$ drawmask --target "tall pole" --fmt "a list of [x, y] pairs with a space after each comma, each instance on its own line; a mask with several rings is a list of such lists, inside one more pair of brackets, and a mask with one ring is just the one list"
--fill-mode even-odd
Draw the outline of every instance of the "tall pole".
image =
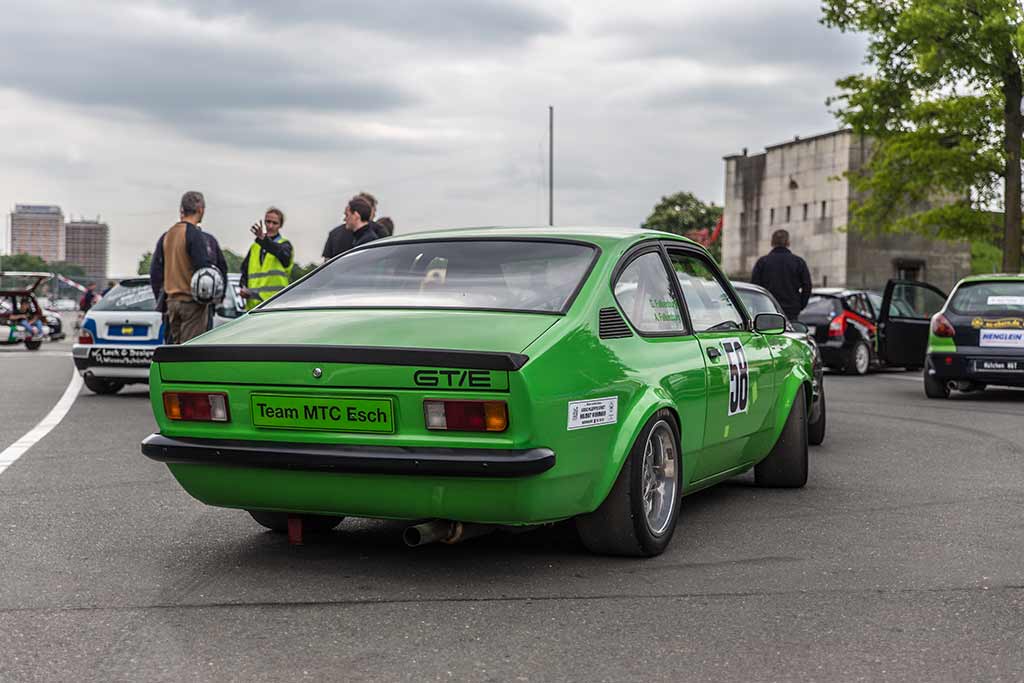
[[553, 171], [554, 167], [553, 158], [553, 132], [554, 110], [553, 106], [549, 106], [549, 226], [553, 226], [554, 222], [553, 201]]

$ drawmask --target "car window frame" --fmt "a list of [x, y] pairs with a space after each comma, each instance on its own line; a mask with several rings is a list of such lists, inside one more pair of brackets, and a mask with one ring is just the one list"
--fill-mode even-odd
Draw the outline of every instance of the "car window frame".
[[[608, 283], [611, 295], [617, 309], [632, 329], [637, 335], [645, 338], [692, 337], [694, 333], [689, 313], [680, 297], [674, 282], [674, 273], [659, 240], [647, 240], [632, 247], [623, 254], [613, 269]], [[678, 331], [647, 332], [639, 329], [622, 307], [618, 299], [615, 295], [615, 287], [622, 273], [632, 262], [649, 253], [657, 253], [659, 257], [669, 283], [670, 294], [675, 302], [680, 314], [680, 320], [683, 324], [683, 329]]]
[[675, 276], [675, 271], [671, 261], [671, 252], [676, 251], [701, 260], [723, 288], [741, 318], [741, 327], [734, 332], [753, 332], [753, 321], [732, 284], [718, 265], [715, 260], [701, 250], [685, 243], [661, 240], [660, 244], [666, 264], [673, 276], [670, 280], [679, 300], [686, 311], [688, 325], [693, 334], [701, 334], [695, 330], [687, 308], [681, 286]]

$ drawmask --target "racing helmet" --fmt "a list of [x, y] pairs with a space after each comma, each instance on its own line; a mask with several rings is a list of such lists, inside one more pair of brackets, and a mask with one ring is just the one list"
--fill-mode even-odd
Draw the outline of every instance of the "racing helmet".
[[223, 276], [220, 270], [214, 267], [205, 267], [194, 271], [191, 281], [192, 298], [199, 303], [206, 304], [222, 301], [225, 289], [225, 284]]

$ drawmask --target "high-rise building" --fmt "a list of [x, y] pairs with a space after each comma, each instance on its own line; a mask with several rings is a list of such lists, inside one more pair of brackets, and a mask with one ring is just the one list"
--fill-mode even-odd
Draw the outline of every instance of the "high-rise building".
[[97, 220], [73, 220], [65, 225], [66, 239], [65, 260], [81, 266], [90, 278], [103, 278], [107, 276], [108, 265], [109, 231], [108, 225]]
[[51, 205], [26, 205], [18, 204], [10, 215], [10, 254], [24, 253], [37, 256], [47, 261], [65, 261], [65, 226], [63, 213], [59, 206]]

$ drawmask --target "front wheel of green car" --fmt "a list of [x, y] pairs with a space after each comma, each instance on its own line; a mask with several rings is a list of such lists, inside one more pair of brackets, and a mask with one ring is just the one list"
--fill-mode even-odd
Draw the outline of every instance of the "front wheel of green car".
[[[288, 513], [262, 510], [247, 510], [253, 519], [261, 525], [273, 531], [283, 533], [288, 531]], [[304, 530], [310, 533], [326, 533], [338, 526], [345, 518], [338, 516], [314, 515], [299, 515], [303, 522]]]
[[762, 487], [797, 488], [805, 486], [808, 476], [808, 431], [806, 417], [805, 387], [801, 387], [794, 398], [789, 415], [777, 442], [767, 457], [755, 466], [755, 483]]
[[669, 544], [677, 522], [681, 498], [682, 466], [678, 432], [673, 415], [666, 409], [655, 414], [640, 433], [609, 494], [596, 511], [576, 518], [576, 528], [583, 544], [591, 552], [610, 555], [648, 557], [661, 554]]

